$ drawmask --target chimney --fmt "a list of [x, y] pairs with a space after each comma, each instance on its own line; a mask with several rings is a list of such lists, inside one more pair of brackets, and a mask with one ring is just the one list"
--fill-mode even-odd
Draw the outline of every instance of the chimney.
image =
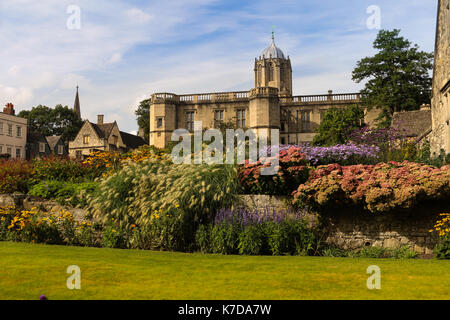
[[97, 118], [97, 123], [98, 125], [102, 125], [104, 121], [104, 115], [98, 115]]
[[15, 115], [14, 105], [12, 103], [8, 103], [8, 105], [7, 103], [3, 110], [3, 113], [11, 115]]

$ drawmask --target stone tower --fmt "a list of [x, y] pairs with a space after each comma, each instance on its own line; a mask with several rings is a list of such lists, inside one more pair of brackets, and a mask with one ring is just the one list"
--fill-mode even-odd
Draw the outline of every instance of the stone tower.
[[255, 58], [255, 65], [254, 69], [255, 75], [255, 88], [260, 87], [273, 87], [278, 89], [280, 96], [292, 96], [292, 72], [291, 63], [289, 57], [286, 59], [281, 49], [277, 48], [275, 44], [273, 31], [272, 33], [272, 40], [270, 46], [263, 51], [259, 58]]
[[153, 94], [151, 98], [150, 111], [150, 131], [149, 135], [150, 145], [153, 145], [159, 148], [164, 148], [171, 140], [172, 132], [177, 129], [177, 106], [178, 98], [175, 94], [167, 93], [162, 93], [160, 94]]
[[450, 0], [438, 0], [438, 10], [436, 34], [435, 54], [434, 65], [432, 103], [432, 132], [430, 138], [430, 142], [431, 152], [438, 156], [442, 148], [446, 154], [450, 153]]

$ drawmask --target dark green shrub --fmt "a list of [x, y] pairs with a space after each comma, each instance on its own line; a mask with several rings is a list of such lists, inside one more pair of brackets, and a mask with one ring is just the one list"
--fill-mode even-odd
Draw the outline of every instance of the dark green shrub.
[[436, 258], [441, 259], [450, 259], [450, 233], [449, 233], [445, 236], [441, 237], [439, 242], [436, 246], [434, 250], [434, 252], [436, 256]]
[[262, 254], [263, 249], [264, 229], [260, 226], [255, 226], [251, 225], [244, 229], [239, 235], [239, 245], [238, 243], [239, 254], [244, 255], [258, 255]]

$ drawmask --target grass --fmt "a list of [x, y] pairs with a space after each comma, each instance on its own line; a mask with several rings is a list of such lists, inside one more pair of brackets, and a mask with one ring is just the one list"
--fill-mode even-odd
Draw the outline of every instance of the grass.
[[[0, 299], [39, 299], [40, 294], [44, 294], [50, 299], [191, 299], [195, 300], [210, 299], [268, 299], [273, 300], [288, 299], [450, 299], [450, 261], [428, 260], [363, 259], [359, 258], [226, 256], [162, 252], [56, 246], [5, 242], [0, 242]], [[67, 275], [66, 268], [70, 265], [78, 265], [81, 269], [81, 290], [69, 290], [66, 286]], [[369, 276], [365, 271], [369, 265], [378, 265], [381, 269], [381, 290], [368, 290], [365, 282]]]

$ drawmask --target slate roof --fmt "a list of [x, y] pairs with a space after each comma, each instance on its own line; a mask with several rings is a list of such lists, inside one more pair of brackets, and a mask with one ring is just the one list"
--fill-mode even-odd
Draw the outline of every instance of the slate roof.
[[134, 135], [124, 132], [120, 131], [121, 136], [124, 143], [127, 147], [131, 149], [135, 149], [139, 147], [147, 144], [143, 138], [138, 136]]
[[[147, 144], [143, 138], [138, 136], [121, 131], [119, 131], [123, 142], [129, 149], [135, 149], [143, 145]], [[91, 122], [92, 126], [100, 138], [108, 139], [110, 137], [112, 130], [116, 124], [116, 122], [110, 123], [96, 124]]]
[[394, 113], [391, 126], [405, 128], [409, 137], [420, 137], [430, 129], [432, 124], [431, 111], [432, 109], [428, 108], [419, 110], [411, 111], [400, 112]]

